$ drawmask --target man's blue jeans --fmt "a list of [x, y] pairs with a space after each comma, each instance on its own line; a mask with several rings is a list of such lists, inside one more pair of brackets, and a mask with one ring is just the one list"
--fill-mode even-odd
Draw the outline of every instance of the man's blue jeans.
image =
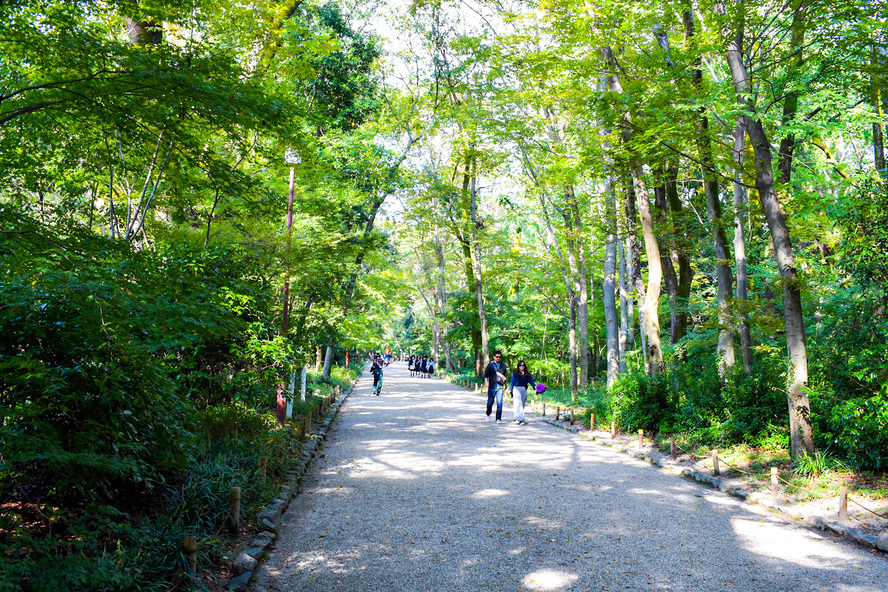
[[504, 394], [504, 385], [496, 385], [492, 386], [488, 389], [487, 416], [491, 415], [493, 404], [495, 400], [497, 405], [496, 416], [496, 420], [501, 420]]

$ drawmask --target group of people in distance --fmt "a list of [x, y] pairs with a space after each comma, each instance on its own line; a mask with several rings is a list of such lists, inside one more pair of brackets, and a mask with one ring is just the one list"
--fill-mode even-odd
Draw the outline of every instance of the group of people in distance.
[[[505, 393], [511, 393], [513, 400], [513, 422], [520, 425], [526, 425], [524, 410], [528, 397], [528, 387], [533, 387], [539, 395], [548, 388], [543, 384], [535, 382], [524, 360], [519, 360], [514, 371], [509, 375], [501, 350], [493, 353], [493, 358], [484, 371], [484, 384], [487, 392], [486, 421], [492, 421], [493, 404], [496, 404], [495, 420], [497, 424], [502, 423], [502, 415]], [[434, 361], [425, 356], [410, 355], [407, 361], [411, 377], [430, 377], [434, 374], [435, 366]], [[373, 376], [373, 394], [379, 396], [381, 391], [383, 368], [389, 363], [384, 356], [377, 352], [369, 354], [371, 362], [371, 372]], [[505, 386], [508, 381], [508, 390]]]
[[[535, 387], [537, 394], [545, 391], [547, 387], [541, 383], [537, 384], [533, 379], [524, 360], [519, 360], [514, 371], [509, 379], [506, 365], [502, 360], [502, 352], [498, 350], [494, 352], [493, 359], [485, 369], [484, 382], [488, 397], [486, 411], [486, 421], [491, 421], [492, 406], [496, 402], [496, 411], [495, 420], [497, 424], [502, 423], [502, 411], [505, 392], [511, 392], [513, 397], [514, 415], [513, 422], [520, 425], [526, 425], [524, 410], [528, 395], [527, 390], [528, 386]], [[508, 391], [504, 386], [509, 381]]]
[[408, 367], [411, 377], [431, 377], [434, 373], [434, 360], [430, 359], [426, 356], [410, 355], [408, 359]]

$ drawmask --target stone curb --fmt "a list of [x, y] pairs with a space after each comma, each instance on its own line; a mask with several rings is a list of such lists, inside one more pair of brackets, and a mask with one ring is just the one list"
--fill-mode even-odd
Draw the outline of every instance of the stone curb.
[[706, 474], [687, 467], [680, 467], [667, 456], [647, 450], [634, 449], [623, 441], [600, 437], [580, 432], [579, 428], [560, 422], [537, 416], [542, 422], [579, 435], [588, 440], [614, 449], [668, 471], [675, 475], [693, 480], [733, 496], [747, 503], [760, 506], [793, 519], [805, 526], [822, 530], [828, 530], [862, 547], [888, 552], [888, 534], [883, 534], [879, 538], [852, 527], [850, 522], [842, 522], [830, 516], [825, 516], [790, 505], [782, 503], [761, 492], [750, 492], [746, 484], [736, 487], [736, 480], [729, 480]]
[[236, 576], [227, 581], [226, 590], [233, 592], [245, 592], [259, 564], [266, 556], [269, 548], [277, 537], [277, 531], [292, 499], [298, 494], [298, 488], [311, 463], [320, 453], [329, 430], [336, 418], [342, 405], [350, 395], [360, 379], [356, 379], [354, 383], [344, 392], [337, 399], [330, 407], [325, 416], [307, 442], [302, 445], [300, 457], [294, 468], [285, 474], [285, 481], [281, 486], [279, 495], [264, 509], [258, 515], [259, 523], [264, 530], [255, 537], [248, 547], [239, 553], [233, 562], [232, 569]]

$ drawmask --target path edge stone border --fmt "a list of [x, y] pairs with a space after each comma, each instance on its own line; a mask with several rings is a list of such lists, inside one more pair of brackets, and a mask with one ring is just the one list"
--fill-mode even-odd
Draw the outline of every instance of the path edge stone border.
[[[815, 513], [787, 504], [782, 504], [765, 493], [748, 491], [745, 487], [731, 487], [727, 480], [685, 467], [679, 467], [668, 457], [659, 453], [653, 454], [649, 451], [633, 449], [623, 441], [600, 437], [582, 432], [579, 428], [560, 421], [553, 420], [534, 414], [541, 422], [569, 431], [597, 444], [609, 447], [644, 461], [678, 476], [693, 480], [730, 495], [746, 503], [759, 506], [789, 518], [807, 527], [817, 529], [821, 531], [828, 530], [851, 542], [867, 549], [888, 552], [888, 533], [878, 537], [868, 534], [861, 529], [853, 528], [850, 522], [842, 522], [830, 516]], [[473, 394], [482, 394], [480, 390], [463, 386], [454, 382], [449, 376], [446, 380], [455, 386], [468, 390]]]
[[650, 451], [633, 449], [623, 441], [583, 433], [578, 427], [536, 415], [542, 422], [576, 434], [599, 445], [606, 446], [653, 465], [675, 475], [689, 479], [726, 493], [746, 503], [759, 506], [785, 516], [802, 525], [822, 531], [828, 530], [851, 542], [867, 549], [888, 552], [888, 533], [878, 537], [867, 534], [861, 529], [853, 528], [849, 522], [843, 522], [828, 516], [807, 511], [789, 504], [783, 504], [763, 492], [750, 492], [745, 488], [733, 487], [724, 479], [697, 471], [687, 467], [678, 467], [668, 456], [654, 455]]
[[338, 415], [341, 407], [354, 390], [360, 380], [359, 376], [336, 400], [330, 407], [322, 420], [302, 447], [300, 457], [295, 466], [285, 474], [285, 480], [280, 487], [281, 491], [275, 499], [258, 514], [258, 520], [262, 530], [252, 541], [249, 546], [238, 554], [233, 561], [232, 568], [237, 575], [228, 580], [225, 590], [232, 592], [244, 592], [248, 587], [259, 564], [266, 556], [270, 546], [276, 538], [283, 516], [292, 500], [298, 493], [298, 488], [313, 460], [317, 458], [325, 442], [330, 428]]

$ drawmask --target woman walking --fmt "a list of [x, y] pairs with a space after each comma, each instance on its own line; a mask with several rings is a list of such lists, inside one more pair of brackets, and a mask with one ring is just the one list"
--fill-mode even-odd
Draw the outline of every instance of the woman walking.
[[513, 398], [514, 412], [514, 423], [521, 425], [527, 424], [524, 417], [524, 410], [527, 400], [527, 390], [528, 384], [534, 387], [537, 387], [524, 361], [520, 360], [517, 365], [515, 370], [512, 375], [509, 390], [512, 394]]

